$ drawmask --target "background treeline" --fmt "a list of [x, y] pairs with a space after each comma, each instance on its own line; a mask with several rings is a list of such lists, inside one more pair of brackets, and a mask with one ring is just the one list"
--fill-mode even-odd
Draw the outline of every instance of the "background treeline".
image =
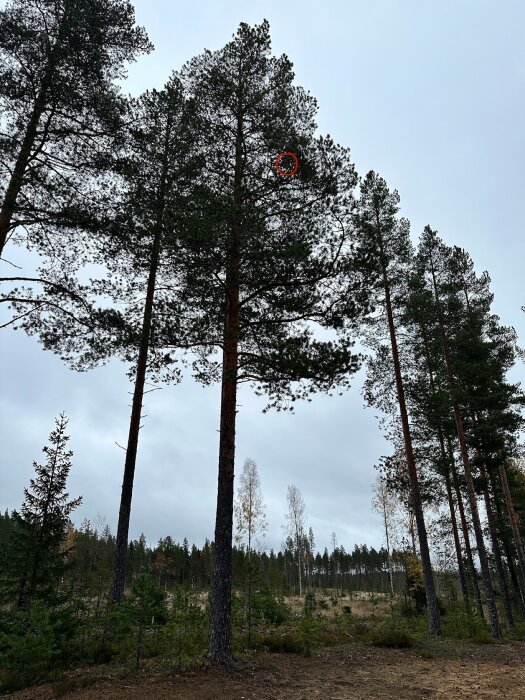
[[[145, 536], [141, 535], [139, 539], [130, 541], [128, 548], [129, 565], [126, 577], [126, 588], [130, 590], [134, 582], [143, 574], [149, 574], [161, 588], [170, 591], [180, 584], [193, 590], [206, 591], [210, 589], [213, 557], [213, 542], [206, 541], [201, 548], [184, 540], [179, 544], [169, 536], [162, 538], [154, 548], [147, 545]], [[308, 587], [328, 589], [387, 592], [389, 588], [387, 551], [383, 548], [377, 550], [373, 547], [355, 545], [352, 552], [346, 552], [342, 545], [330, 553], [326, 547], [322, 553], [305, 550], [305, 578]], [[71, 566], [63, 577], [62, 586], [73, 595], [84, 594], [95, 598], [102, 604], [110, 584], [115, 551], [115, 538], [106, 525], [100, 532], [85, 520], [78, 530], [71, 523], [67, 530], [66, 542], [70, 552]], [[297, 565], [293, 545], [283, 551], [253, 551], [251, 555], [257, 574], [257, 586], [269, 587], [277, 594], [295, 595], [298, 591]], [[246, 548], [233, 545], [233, 581], [238, 588], [243, 586], [247, 564]], [[17, 523], [7, 512], [0, 516], [0, 551], [7, 552], [10, 533]], [[403, 553], [393, 550], [394, 573], [404, 574]], [[396, 591], [403, 592], [404, 581], [402, 576], [395, 576]]]

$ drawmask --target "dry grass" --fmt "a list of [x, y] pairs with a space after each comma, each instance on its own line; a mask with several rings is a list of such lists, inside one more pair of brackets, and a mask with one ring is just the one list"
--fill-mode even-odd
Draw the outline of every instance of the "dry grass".
[[[344, 606], [351, 606], [352, 615], [365, 618], [374, 616], [382, 616], [390, 612], [390, 598], [388, 594], [359, 591], [353, 591], [342, 596], [334, 589], [316, 589], [314, 591], [317, 600], [321, 605], [317, 610], [323, 617], [332, 618], [338, 613], [342, 613]], [[303, 613], [304, 596], [284, 596], [285, 603], [291, 610], [293, 615], [299, 616]], [[189, 592], [189, 603], [199, 606], [203, 611], [206, 607], [208, 598], [208, 592]], [[172, 609], [174, 597], [172, 593], [167, 593], [168, 609]], [[236, 592], [241, 595], [241, 590]]]
[[[388, 594], [374, 593], [359, 591], [353, 592], [344, 596], [338, 595], [335, 589], [315, 589], [316, 600], [322, 605], [317, 610], [323, 617], [332, 618], [337, 614], [342, 613], [344, 606], [350, 606], [353, 616], [365, 618], [375, 616], [383, 616], [390, 612], [390, 599]], [[301, 615], [305, 599], [298, 596], [286, 596], [284, 599], [286, 604], [290, 607], [294, 615]]]

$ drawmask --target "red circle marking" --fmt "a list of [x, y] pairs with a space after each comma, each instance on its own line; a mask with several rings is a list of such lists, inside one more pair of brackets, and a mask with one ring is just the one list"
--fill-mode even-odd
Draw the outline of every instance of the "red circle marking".
[[[296, 175], [299, 165], [298, 157], [292, 152], [284, 152], [279, 154], [278, 154], [276, 158], [275, 163], [276, 170], [279, 175], [286, 177]], [[295, 162], [294, 169], [290, 172], [286, 172], [282, 170], [279, 166], [279, 161], [285, 156], [291, 156]]]

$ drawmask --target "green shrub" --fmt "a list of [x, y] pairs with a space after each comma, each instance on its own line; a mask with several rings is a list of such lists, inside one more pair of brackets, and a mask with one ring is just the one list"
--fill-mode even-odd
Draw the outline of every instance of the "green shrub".
[[371, 641], [374, 646], [393, 648], [412, 648], [414, 645], [414, 639], [407, 630], [398, 625], [388, 624], [379, 627], [374, 630], [371, 635]]
[[348, 633], [350, 634], [353, 641], [360, 641], [365, 642], [369, 641], [371, 632], [371, 624], [368, 622], [360, 619], [350, 618], [348, 620]]
[[417, 616], [418, 614], [414, 607], [410, 603], [406, 601], [402, 601], [398, 606], [399, 614], [403, 617], [409, 618]]
[[207, 645], [208, 611], [203, 610], [198, 606], [190, 602], [189, 592], [186, 587], [181, 587], [174, 593], [173, 608], [163, 632], [163, 647], [168, 653], [172, 662], [180, 670], [200, 661]]
[[0, 621], [0, 666], [2, 673], [0, 680], [2, 690], [14, 690], [22, 688], [43, 678], [48, 670], [56, 649], [56, 643], [55, 634], [49, 612], [43, 604], [35, 602], [31, 606], [29, 610], [20, 610], [3, 612]]
[[317, 603], [314, 592], [306, 592], [303, 609], [303, 614], [300, 621], [299, 632], [299, 636], [303, 646], [303, 652], [306, 657], [311, 656], [312, 650], [316, 641], [317, 622], [314, 617], [314, 613]]
[[472, 608], [467, 608], [464, 603], [458, 601], [449, 606], [443, 619], [443, 626], [445, 635], [452, 638], [470, 640], [476, 643], [488, 643], [492, 641], [489, 629], [485, 622], [483, 622]]
[[295, 635], [290, 633], [277, 634], [259, 635], [254, 638], [254, 647], [260, 650], [267, 650], [274, 653], [287, 653], [298, 654], [303, 652], [304, 646], [302, 640]]
[[281, 625], [290, 618], [291, 611], [282, 598], [276, 598], [269, 588], [265, 588], [253, 594], [252, 601], [252, 611], [253, 619], [277, 625]]
[[159, 627], [166, 623], [168, 615], [165, 591], [159, 588], [153, 579], [147, 575], [142, 575], [137, 579], [132, 588], [132, 592], [113, 613], [116, 621], [116, 638], [122, 655], [126, 657], [133, 652], [135, 659], [135, 667], [139, 668], [140, 660], [144, 655], [148, 656], [159, 652]]
[[472, 636], [471, 641], [476, 644], [492, 644], [494, 640], [493, 639], [491, 634], [488, 628], [484, 627], [476, 630], [475, 634]]
[[516, 623], [515, 628], [512, 633], [512, 638], [517, 640], [520, 641], [525, 641], [525, 624], [523, 623]]

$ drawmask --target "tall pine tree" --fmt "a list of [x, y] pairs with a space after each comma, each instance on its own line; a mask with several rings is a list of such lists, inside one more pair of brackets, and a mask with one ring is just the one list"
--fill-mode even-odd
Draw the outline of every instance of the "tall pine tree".
[[[408, 222], [397, 218], [399, 199], [397, 192], [390, 192], [385, 181], [374, 172], [369, 172], [360, 185], [361, 194], [355, 218], [360, 250], [370, 269], [372, 282], [377, 280], [371, 288], [375, 303], [384, 307], [386, 317], [394, 375], [394, 379], [402, 429], [406, 463], [410, 485], [411, 501], [415, 516], [424, 576], [429, 629], [433, 633], [440, 634], [441, 624], [433, 576], [418, 473], [416, 465], [406, 399], [406, 393], [398, 345], [395, 312], [396, 297], [403, 295], [403, 286], [408, 276], [411, 254], [408, 226]], [[379, 324], [384, 327], [383, 319], [376, 317]]]
[[[233, 41], [217, 52], [208, 51], [189, 62], [181, 72], [188, 92], [195, 100], [203, 126], [195, 145], [206, 160], [206, 182], [212, 196], [200, 228], [187, 240], [185, 256], [187, 271], [183, 294], [194, 313], [192, 334], [200, 330], [204, 349], [195, 362], [197, 377], [207, 383], [218, 379], [222, 382], [217, 506], [209, 652], [212, 659], [231, 661], [231, 628], [232, 532], [237, 394], [240, 381], [255, 383], [258, 392], [269, 393], [272, 405], [282, 408], [318, 389], [328, 391], [339, 383], [345, 384], [358, 365], [358, 358], [352, 354], [350, 331], [337, 341], [321, 342], [313, 334], [314, 325], [340, 325], [343, 316], [354, 320], [366, 303], [361, 280], [354, 272], [350, 253], [352, 193], [356, 178], [347, 150], [335, 145], [330, 138], [315, 138], [315, 100], [301, 88], [294, 86], [292, 68], [287, 56], [271, 57], [268, 22], [252, 28], [242, 23]], [[296, 153], [300, 166], [295, 176], [285, 177], [276, 172], [275, 157], [286, 150]], [[222, 362], [218, 363], [212, 354], [220, 347]]]

